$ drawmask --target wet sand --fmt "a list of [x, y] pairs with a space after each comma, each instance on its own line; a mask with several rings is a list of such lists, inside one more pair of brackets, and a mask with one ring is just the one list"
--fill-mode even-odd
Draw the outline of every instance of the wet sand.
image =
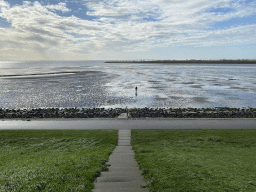
[[[70, 62], [64, 63], [48, 62], [22, 63], [12, 64], [12, 67], [0, 68], [0, 107], [8, 109], [21, 109], [26, 108], [30, 109], [41, 108], [124, 108], [142, 108], [146, 107], [153, 108], [212, 108], [217, 107], [248, 108], [246, 107], [256, 108], [256, 90], [255, 86], [256, 82], [255, 74], [256, 70], [256, 65], [246, 64], [241, 65], [237, 64], [228, 65], [210, 64], [174, 64], [170, 65], [164, 64], [139, 64], [133, 65], [129, 64], [107, 64], [101, 61], [93, 62], [89, 61], [83, 62]], [[136, 93], [135, 87], [139, 87]]]
[[0, 122], [0, 130], [110, 130], [114, 129], [118, 130], [125, 129], [141, 129], [148, 130], [152, 129], [179, 130], [195, 130], [204, 129], [208, 130], [223, 129], [256, 129], [256, 118], [250, 119], [160, 119], [146, 118], [144, 119], [130, 119], [126, 120], [110, 119], [64, 119], [66, 120], [58, 119], [38, 119], [29, 121], [23, 120], [5, 120]]

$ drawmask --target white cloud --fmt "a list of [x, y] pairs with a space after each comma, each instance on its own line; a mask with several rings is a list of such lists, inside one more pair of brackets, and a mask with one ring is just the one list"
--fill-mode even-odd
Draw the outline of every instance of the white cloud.
[[66, 3], [59, 3], [56, 5], [50, 5], [44, 6], [47, 8], [51, 10], [55, 10], [64, 12], [68, 12], [72, 10], [70, 8], [69, 10], [66, 6]]
[[9, 3], [5, 2], [4, 0], [0, 0], [0, 10], [3, 11], [6, 9], [9, 9], [10, 7]]
[[156, 47], [162, 47], [170, 45], [184, 45], [207, 46], [222, 44], [241, 44], [251, 42], [256, 42], [255, 35], [255, 25], [246, 25], [223, 29], [216, 29], [211, 26], [222, 21], [227, 21], [233, 18], [255, 15], [256, 11], [256, 3], [252, 3], [245, 5], [242, 0], [175, 0], [171, 1], [163, 0], [92, 0], [83, 1], [89, 10], [86, 14], [97, 17], [93, 20], [86, 20], [74, 16], [66, 17], [59, 16], [55, 11], [69, 12], [73, 10], [67, 8], [66, 3], [59, 3], [55, 5], [43, 5], [36, 1], [32, 3], [28, 1], [23, 1], [23, 5], [16, 5], [12, 7], [4, 0], [0, 0], [0, 17], [7, 19], [11, 23], [12, 29], [0, 29], [0, 51], [22, 50], [26, 52], [34, 52], [46, 54], [54, 53], [59, 54], [90, 54], [93, 52], [102, 52], [107, 50], [124, 51], [130, 51], [147, 50]]
[[243, 26], [234, 27], [227, 29], [207, 31], [202, 30], [202, 31], [199, 30], [191, 31], [187, 37], [184, 36], [179, 38], [175, 42], [172, 38], [168, 44], [188, 45], [201, 46], [203, 46], [222, 45], [223, 44], [233, 45], [240, 44], [248, 44], [254, 42], [256, 42], [256, 36], [254, 35], [256, 31], [256, 24], [253, 25]]

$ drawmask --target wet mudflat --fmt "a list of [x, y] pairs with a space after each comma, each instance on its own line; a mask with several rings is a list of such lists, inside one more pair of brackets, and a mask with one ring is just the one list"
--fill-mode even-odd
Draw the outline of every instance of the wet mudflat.
[[[256, 90], [256, 65], [248, 64], [231, 64], [227, 65], [211, 64], [172, 64], [168, 65], [160, 64], [129, 64], [122, 63], [108, 64], [101, 62], [84, 61], [80, 62], [18, 63], [4, 66], [0, 64], [0, 107], [9, 109], [36, 108], [106, 108], [142, 108], [146, 107], [153, 108], [162, 108], [166, 107], [177, 108], [192, 108], [233, 107], [238, 108], [249, 107], [256, 108]], [[137, 93], [134, 87], [138, 88]]]

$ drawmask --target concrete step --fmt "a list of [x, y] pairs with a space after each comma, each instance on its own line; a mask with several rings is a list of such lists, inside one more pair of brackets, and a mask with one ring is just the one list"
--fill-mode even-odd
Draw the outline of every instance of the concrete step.
[[112, 153], [117, 152], [115, 151], [120, 151], [131, 152], [135, 152], [129, 147], [131, 146], [119, 146], [119, 148], [114, 149]]
[[126, 142], [131, 143], [131, 141], [126, 139], [122, 139], [124, 140], [118, 140], [118, 144], [120, 142]]
[[108, 172], [117, 171], [127, 172], [128, 171], [140, 172], [139, 167], [115, 167], [111, 166], [113, 167], [108, 167]]
[[115, 151], [115, 154], [134, 154], [134, 152], [133, 151], [129, 151], [119, 150], [120, 151]]
[[116, 188], [118, 189], [114, 188], [110, 189], [112, 188], [108, 189], [93, 189], [92, 192], [148, 192], [148, 189], [144, 188], [137, 189], [123, 188]]
[[140, 182], [134, 181], [130, 181], [132, 182], [108, 182], [96, 183], [95, 188], [96, 189], [108, 189], [112, 188], [110, 189], [125, 188], [134, 189], [135, 192], [137, 190], [135, 189], [140, 189], [143, 185], [147, 185], [146, 184], [145, 182], [138, 181]]
[[131, 132], [130, 134], [129, 130], [120, 130], [120, 133], [119, 131], [118, 136], [131, 136]]
[[123, 130], [125, 129], [121, 130], [123, 129], [118, 130], [121, 131], [117, 133], [120, 135], [121, 134], [125, 134], [123, 133], [127, 134], [131, 134], [130, 130], [125, 130], [127, 129]]
[[129, 139], [119, 139], [118, 142], [122, 142], [120, 141], [125, 142], [129, 142], [130, 144], [131, 140]]
[[134, 159], [135, 155], [136, 154], [130, 153], [126, 154], [128, 153], [115, 153], [115, 155], [110, 156], [109, 159], [123, 159], [124, 160], [128, 158], [129, 159]]
[[134, 160], [134, 156], [119, 156], [113, 157], [115, 156], [111, 157], [110, 157], [108, 161], [110, 163], [114, 163], [111, 161], [127, 162], [132, 161], [137, 162]]
[[130, 150], [132, 152], [128, 153], [124, 152], [126, 153], [114, 152], [113, 152], [110, 157], [129, 157], [134, 158], [135, 157], [135, 153], [134, 152]]
[[96, 180], [97, 183], [104, 182], [124, 182], [139, 181], [143, 182], [142, 177], [143, 176], [106, 176], [108, 177], [104, 176], [106, 177], [98, 177]]
[[131, 137], [131, 134], [127, 132], [128, 133], [124, 132], [123, 133], [119, 133], [118, 136], [121, 137]]
[[130, 151], [123, 152], [125, 151], [117, 151], [113, 153], [118, 156], [118, 155], [122, 156], [120, 155], [126, 155], [124, 154], [131, 155], [132, 157], [132, 154], [135, 158], [135, 155], [133, 151], [129, 152]]
[[128, 149], [132, 150], [132, 146], [115, 146], [117, 147], [113, 150], [120, 149]]
[[125, 133], [120, 133], [119, 132], [118, 137], [122, 137], [120, 138], [125, 137], [131, 137], [130, 133], [127, 133], [123, 132]]
[[[112, 154], [117, 153], [133, 153], [135, 152], [130, 149], [124, 148], [123, 149], [121, 148], [119, 149], [115, 149]], [[125, 146], [124, 145], [124, 147], [125, 147]]]
[[123, 139], [127, 140], [130, 140], [130, 136], [119, 136], [118, 140], [125, 140]]
[[132, 176], [137, 177], [141, 176], [141, 173], [138, 171], [127, 171], [129, 170], [123, 171], [120, 170], [116, 171], [112, 171], [110, 170], [106, 172], [101, 172], [100, 178], [101, 177], [107, 177], [118, 176], [122, 177], [120, 176], [124, 176], [131, 177], [129, 176], [134, 177]]
[[130, 144], [132, 142], [130, 140], [124, 139], [122, 140], [118, 140], [118, 144], [120, 142], [126, 142]]
[[133, 158], [134, 160], [135, 154], [133, 153], [115, 153], [111, 156], [109, 157], [112, 158]]
[[[120, 140], [125, 139], [131, 138], [130, 137], [132, 136], [128, 134], [122, 134], [118, 136]], [[130, 140], [131, 139], [129, 139], [129, 140]]]
[[113, 160], [106, 163], [106, 164], [110, 166], [111, 167], [115, 167], [116, 166], [120, 167], [123, 166], [123, 167], [127, 166], [131, 167], [132, 166], [137, 166], [138, 165], [136, 161], [123, 161], [117, 160]]
[[126, 151], [129, 152], [127, 151], [133, 152], [135, 151], [133, 151], [131, 146], [118, 146], [118, 148], [115, 148], [113, 151], [113, 152], [118, 151]]
[[119, 154], [128, 154], [135, 155], [133, 151], [127, 151], [121, 150], [120, 151], [116, 151], [113, 153], [118, 155]]
[[112, 156], [114, 157], [110, 157], [108, 161], [107, 160], [106, 164], [117, 164], [115, 163], [123, 164], [125, 166], [129, 164], [129, 162], [137, 164], [136, 160], [134, 158], [128, 157], [126, 158], [128, 159], [120, 157], [116, 157]]
[[116, 118], [121, 119], [128, 119], [128, 117], [127, 113], [122, 113]]
[[130, 150], [132, 149], [127, 149], [123, 148], [125, 149], [115, 149], [112, 153], [111, 155], [113, 156], [114, 155], [123, 154], [121, 153], [125, 154], [127, 153], [128, 154], [135, 154], [134, 151]]
[[137, 166], [137, 162], [135, 161], [122, 161], [124, 162], [117, 160], [113, 160], [109, 162], [107, 162], [107, 166], [108, 164], [110, 167], [114, 167], [117, 166], [119, 167], [124, 166], [122, 167], [126, 166], [130, 166], [128, 167], [133, 166]]
[[129, 140], [123, 139], [125, 140], [118, 140], [117, 144], [118, 143], [129, 143], [131, 146], [131, 141]]
[[125, 142], [118, 142], [118, 145], [121, 146], [130, 146], [130, 141], [129, 143]]
[[111, 167], [137, 167], [137, 165], [138, 165], [136, 161], [132, 162], [127, 162], [123, 163], [125, 162], [115, 161], [110, 162], [112, 163], [108, 162], [106, 163], [110, 165], [109, 169]]
[[129, 132], [130, 134], [130, 130], [128, 129], [124, 129], [122, 130], [121, 128], [120, 133], [125, 132]]
[[137, 163], [134, 159], [135, 158], [129, 157], [111, 157], [110, 159], [109, 157], [108, 163], [112, 164], [118, 162], [125, 164], [128, 162], [132, 162]]

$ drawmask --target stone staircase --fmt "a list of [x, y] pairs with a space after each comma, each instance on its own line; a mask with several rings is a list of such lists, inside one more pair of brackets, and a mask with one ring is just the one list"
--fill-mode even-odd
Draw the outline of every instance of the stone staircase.
[[108, 164], [110, 164], [109, 170], [106, 172], [102, 172], [100, 176], [96, 179], [95, 184], [95, 189], [93, 189], [93, 192], [146, 192], [150, 191], [146, 188], [141, 187], [146, 185], [141, 174], [137, 163], [134, 158], [135, 154], [132, 148], [130, 143], [131, 139], [131, 130], [119, 130], [118, 137], [118, 146], [114, 150], [112, 154], [110, 155]]

